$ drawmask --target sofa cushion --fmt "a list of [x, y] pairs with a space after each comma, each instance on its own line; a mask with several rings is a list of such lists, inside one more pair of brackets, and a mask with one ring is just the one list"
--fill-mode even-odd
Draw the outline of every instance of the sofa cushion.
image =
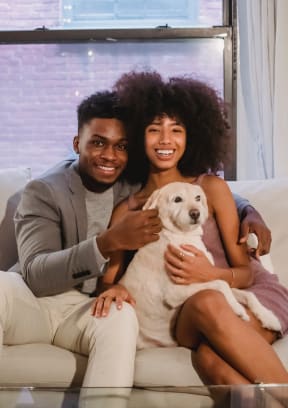
[[47, 344], [36, 343], [30, 344], [7, 346], [3, 346], [1, 358], [0, 382], [1, 386], [9, 385], [18, 386], [44, 386], [65, 387], [81, 385], [82, 383], [87, 363], [87, 358], [83, 356], [58, 347], [53, 345]]
[[[52, 386], [65, 387], [73, 385], [78, 386], [82, 383], [88, 359], [84, 356], [47, 344], [30, 344], [7, 346], [3, 346], [1, 359], [0, 382], [1, 385], [30, 386]], [[169, 348], [154, 348], [142, 350], [137, 352], [135, 367], [135, 385], [140, 387], [147, 386], [180, 386], [201, 385], [202, 383], [192, 366], [191, 361], [191, 351], [185, 348], [179, 347], [173, 347]]]
[[196, 372], [192, 367], [192, 357], [191, 350], [183, 347], [158, 347], [156, 348], [149, 348], [137, 351], [135, 366], [135, 371], [134, 384], [137, 386], [177, 386], [202, 385], [202, 382]]
[[[1, 361], [0, 380], [1, 386], [7, 385], [12, 386], [36, 386], [65, 387], [81, 385], [83, 380], [87, 362], [87, 357], [51, 345], [37, 343], [39, 344], [31, 344], [8, 346], [3, 346]], [[171, 347], [169, 348], [152, 348], [138, 351], [136, 355], [135, 368], [135, 386], [140, 387], [148, 387], [177, 386], [182, 387], [203, 385], [191, 363], [192, 354], [190, 350], [182, 347]], [[287, 370], [288, 368], [288, 335], [274, 343], [273, 347]]]
[[26, 168], [12, 168], [8, 169], [0, 169], [0, 198], [1, 196], [0, 205], [0, 270], [7, 270], [16, 263], [18, 257], [17, 252], [16, 240], [15, 238], [13, 217], [20, 198], [20, 192], [31, 177], [30, 169]]
[[256, 180], [251, 180], [228, 182], [232, 191], [248, 199], [255, 208], [260, 212], [268, 226], [272, 232], [272, 236], [271, 257], [274, 271], [279, 277], [281, 283], [288, 287], [288, 276], [286, 264], [286, 254], [288, 246], [288, 230], [287, 225], [288, 201], [288, 178], [276, 178], [278, 179]]
[[[81, 384], [85, 370], [87, 359], [83, 356], [78, 355], [51, 345], [39, 344], [25, 344], [27, 345], [4, 346], [1, 360], [0, 381], [1, 385], [5, 384], [14, 385], [65, 386]], [[287, 285], [288, 279], [286, 275], [286, 263], [284, 259], [285, 250], [288, 246], [288, 231], [286, 225], [286, 217], [288, 202], [288, 179], [283, 180], [241, 181], [229, 183], [232, 190], [249, 199], [251, 203], [258, 209], [272, 231], [273, 240], [272, 245], [272, 257], [275, 271], [279, 274], [281, 282]], [[191, 352], [186, 349], [180, 347], [176, 348], [159, 348], [137, 351], [135, 371], [135, 385], [140, 387], [169, 385], [176, 386], [199, 385], [200, 380], [191, 363]], [[274, 343], [273, 347], [283, 362], [284, 366], [288, 369], [288, 335]], [[0, 180], [0, 193], [2, 199], [1, 188], [1, 177]]]

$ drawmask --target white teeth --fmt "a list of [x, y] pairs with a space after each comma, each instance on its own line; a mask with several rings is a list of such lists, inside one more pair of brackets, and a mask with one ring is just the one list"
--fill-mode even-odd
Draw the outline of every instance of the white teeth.
[[172, 149], [162, 150], [158, 149], [155, 151], [159, 154], [164, 155], [168, 155], [173, 154], [173, 150]]
[[98, 167], [103, 170], [106, 171], [110, 171], [110, 172], [115, 170], [115, 168], [114, 167], [110, 167], [102, 166], [99, 165]]

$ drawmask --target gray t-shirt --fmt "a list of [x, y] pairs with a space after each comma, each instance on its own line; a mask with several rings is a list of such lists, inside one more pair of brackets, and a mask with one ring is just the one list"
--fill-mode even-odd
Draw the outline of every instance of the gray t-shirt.
[[[113, 187], [110, 187], [105, 191], [101, 193], [96, 193], [85, 189], [85, 197], [87, 216], [87, 239], [95, 236], [95, 243], [94, 248], [98, 253], [98, 257], [103, 255], [101, 255], [96, 243], [96, 236], [102, 232], [107, 229], [112, 214], [113, 208]], [[83, 284], [81, 291], [85, 293], [89, 294], [95, 291], [96, 286], [97, 282], [97, 278], [94, 277], [85, 281]], [[107, 261], [103, 256], [103, 268], [108, 260]]]

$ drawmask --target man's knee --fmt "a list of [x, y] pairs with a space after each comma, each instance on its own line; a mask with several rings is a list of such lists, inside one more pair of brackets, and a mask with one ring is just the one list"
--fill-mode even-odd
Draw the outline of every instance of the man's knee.
[[122, 307], [121, 309], [117, 309], [116, 305], [114, 302], [112, 305], [111, 311], [117, 321], [123, 328], [123, 330], [129, 328], [133, 330], [138, 332], [139, 331], [139, 327], [138, 320], [136, 315], [135, 308], [128, 303], [127, 302], [123, 302]]
[[135, 310], [129, 303], [123, 302], [121, 309], [117, 309], [115, 301], [111, 305], [108, 315], [104, 317], [97, 318], [93, 316], [90, 317], [88, 326], [89, 328], [88, 330], [90, 333], [89, 337], [94, 337], [98, 338], [107, 335], [109, 332], [112, 337], [116, 334], [119, 335], [130, 333], [134, 337], [138, 334], [139, 328], [138, 321]]
[[89, 352], [95, 346], [100, 348], [100, 344], [108, 350], [113, 349], [117, 343], [117, 350], [122, 344], [124, 348], [131, 347], [136, 349], [136, 345], [139, 329], [137, 317], [134, 309], [130, 304], [124, 303], [121, 309], [117, 309], [116, 305], [113, 301], [108, 315], [101, 318], [91, 317], [84, 338], [86, 338], [85, 349]]

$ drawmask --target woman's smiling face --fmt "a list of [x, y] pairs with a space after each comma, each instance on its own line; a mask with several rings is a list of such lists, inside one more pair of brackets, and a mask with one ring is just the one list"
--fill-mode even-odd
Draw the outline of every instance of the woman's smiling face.
[[155, 170], [166, 170], [177, 167], [179, 161], [185, 152], [186, 144], [186, 129], [180, 121], [175, 118], [164, 115], [155, 117], [153, 121], [145, 128], [145, 150], [151, 165], [151, 168]]

